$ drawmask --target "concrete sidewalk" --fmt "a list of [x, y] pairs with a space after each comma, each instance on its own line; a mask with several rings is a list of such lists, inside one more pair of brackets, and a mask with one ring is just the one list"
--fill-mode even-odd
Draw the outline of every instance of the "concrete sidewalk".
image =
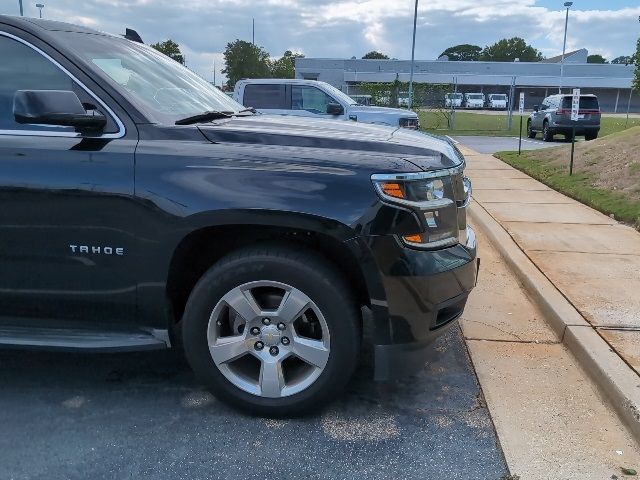
[[[482, 155], [459, 144], [467, 159], [467, 175], [472, 179], [476, 204], [472, 209], [472, 216], [478, 225], [493, 231], [492, 240], [499, 243], [501, 252], [514, 269], [527, 289], [546, 306], [542, 309], [559, 336], [574, 353], [628, 423], [636, 421], [630, 428], [640, 437], [640, 288], [640, 233], [594, 210], [555, 191], [490, 155]], [[624, 406], [614, 404], [625, 401]]]

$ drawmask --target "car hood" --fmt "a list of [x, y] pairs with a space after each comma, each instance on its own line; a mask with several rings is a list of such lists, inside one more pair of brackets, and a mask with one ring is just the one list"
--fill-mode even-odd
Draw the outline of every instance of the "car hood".
[[[197, 126], [209, 141], [222, 144], [226, 143], [245, 144], [270, 145], [295, 148], [302, 156], [305, 149], [325, 150], [335, 150], [337, 155], [357, 159], [359, 155], [363, 162], [377, 157], [382, 158], [390, 165], [396, 165], [393, 170], [401, 169], [408, 170], [407, 161], [412, 166], [411, 170], [435, 170], [455, 167], [464, 162], [464, 158], [451, 142], [443, 138], [402, 128], [346, 121], [324, 120], [302, 117], [271, 115], [255, 115], [244, 117], [232, 117]], [[318, 152], [320, 158], [331, 154]]]
[[416, 118], [418, 117], [416, 113], [406, 109], [373, 106], [353, 105], [349, 107], [349, 114], [361, 114], [374, 115], [387, 116], [395, 118]]

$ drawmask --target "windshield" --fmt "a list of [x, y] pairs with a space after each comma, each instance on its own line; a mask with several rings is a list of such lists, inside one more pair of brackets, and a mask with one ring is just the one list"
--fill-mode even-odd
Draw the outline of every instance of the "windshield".
[[347, 104], [348, 105], [360, 105], [355, 100], [338, 89], [329, 84], [322, 82], [324, 87], [327, 91], [327, 93], [331, 94], [335, 99]]
[[482, 99], [482, 94], [469, 94], [466, 96], [470, 99]]
[[455, 99], [459, 99], [462, 98], [462, 94], [458, 93], [449, 93], [448, 95], [447, 93], [447, 98]]
[[495, 94], [491, 96], [491, 99], [496, 100], [506, 100], [506, 95], [502, 94]]
[[60, 37], [71, 50], [93, 66], [95, 71], [114, 86], [126, 97], [152, 119], [159, 123], [173, 124], [176, 120], [210, 111], [220, 111], [236, 113], [245, 108], [208, 82], [177, 62], [147, 46], [116, 37], [100, 35], [60, 32]]

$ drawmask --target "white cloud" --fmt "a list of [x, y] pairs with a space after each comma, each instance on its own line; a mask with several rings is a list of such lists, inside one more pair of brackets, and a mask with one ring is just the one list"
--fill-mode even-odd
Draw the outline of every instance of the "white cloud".
[[[409, 58], [414, 4], [412, 0], [180, 0], [85, 0], [56, 0], [43, 9], [46, 18], [77, 23], [113, 33], [123, 33], [125, 27], [135, 28], [147, 43], [173, 38], [180, 44], [186, 55], [188, 66], [209, 80], [213, 80], [213, 61], [215, 57], [218, 72], [216, 76], [219, 83], [223, 52], [227, 43], [238, 38], [250, 41], [252, 17], [256, 22], [256, 42], [277, 58], [286, 50], [303, 51], [307, 56], [326, 57], [342, 57], [361, 56], [374, 48], [396, 58]], [[470, 43], [484, 46], [506, 37], [521, 36], [549, 57], [561, 53], [564, 28], [564, 10], [553, 11], [537, 5], [534, 0], [422, 0], [419, 7], [416, 57], [420, 59], [436, 58], [447, 47], [462, 43]], [[636, 0], [616, 0], [618, 7], [613, 10], [611, 2], [601, 10], [580, 10], [576, 4], [570, 14], [567, 49], [585, 48], [609, 58], [631, 53], [640, 32], [637, 21], [640, 11]], [[0, 13], [17, 14], [17, 0], [0, 0]], [[38, 16], [33, 3], [24, 1], [26, 15]]]

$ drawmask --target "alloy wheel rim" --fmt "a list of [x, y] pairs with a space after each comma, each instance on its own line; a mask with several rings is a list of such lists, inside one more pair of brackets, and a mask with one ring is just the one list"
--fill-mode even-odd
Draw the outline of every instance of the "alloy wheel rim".
[[233, 385], [250, 394], [267, 398], [279, 398], [294, 395], [306, 389], [314, 383], [325, 369], [330, 353], [330, 334], [325, 318], [318, 306], [302, 291], [285, 283], [263, 280], [237, 286], [225, 294], [214, 307], [210, 316], [207, 331], [207, 338], [210, 354], [217, 368]]

